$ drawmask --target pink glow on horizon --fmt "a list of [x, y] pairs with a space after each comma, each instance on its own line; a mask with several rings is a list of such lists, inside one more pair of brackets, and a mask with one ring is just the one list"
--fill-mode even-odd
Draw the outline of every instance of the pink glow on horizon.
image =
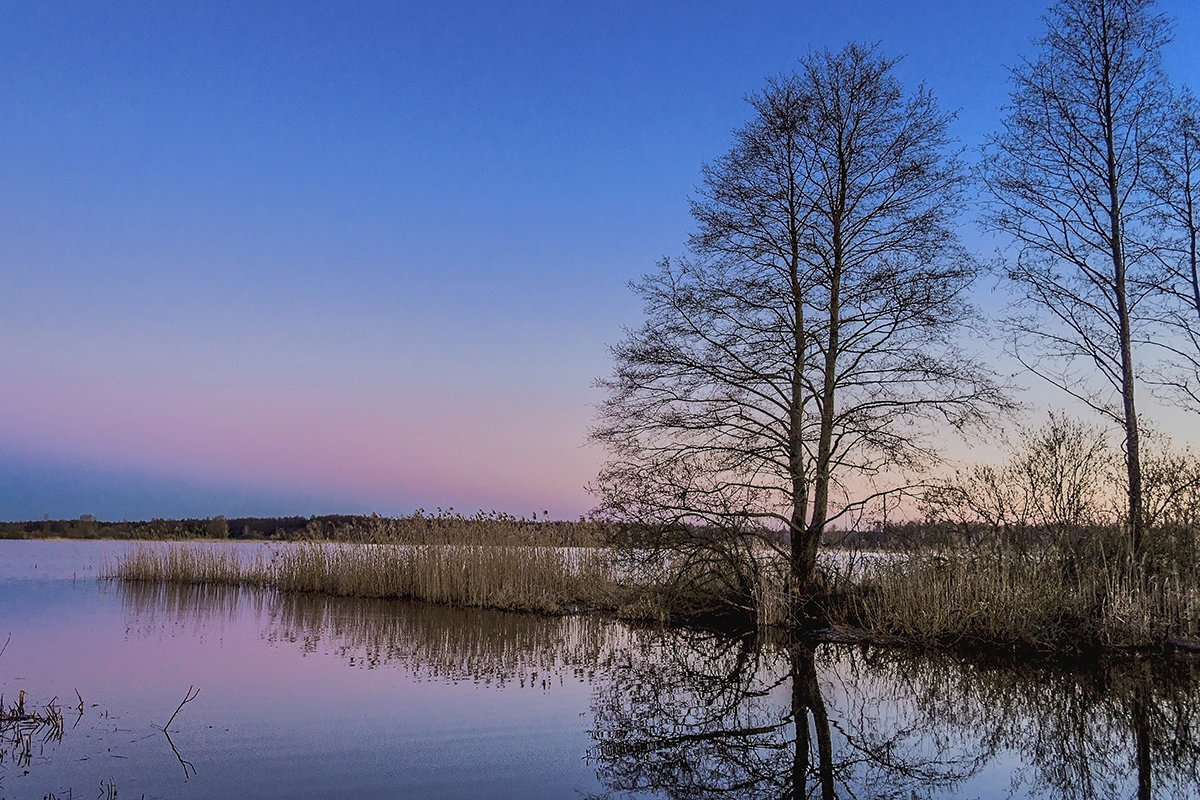
[[519, 514], [548, 509], [565, 518], [583, 514], [592, 503], [582, 488], [594, 473], [599, 454], [584, 447], [578, 433], [587, 423], [587, 408], [509, 394], [422, 396], [419, 389], [399, 396], [380, 388], [297, 390], [250, 384], [241, 390], [205, 392], [165, 379], [152, 385], [111, 382], [82, 389], [61, 376], [42, 375], [38, 394], [13, 394], [0, 399], [0, 411], [9, 422], [9, 447], [135, 468], [357, 499], [371, 510], [395, 507], [399, 497], [428, 508], [453, 505], [463, 511], [493, 508]]

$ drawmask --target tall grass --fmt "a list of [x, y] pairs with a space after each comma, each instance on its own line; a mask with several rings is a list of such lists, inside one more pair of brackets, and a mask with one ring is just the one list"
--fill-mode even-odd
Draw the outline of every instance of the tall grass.
[[912, 551], [880, 564], [873, 574], [855, 588], [853, 602], [844, 606], [840, 620], [882, 638], [940, 646], [988, 647], [1059, 653], [1080, 653], [1108, 648], [1151, 648], [1200, 640], [1200, 566], [1190, 552], [1191, 545], [1165, 541], [1159, 531], [1158, 553], [1134, 571], [1120, 541], [1110, 532], [1093, 532], [1089, 537], [1050, 544], [1033, 552], [1001, 546], [965, 546], [943, 551]]
[[264, 583], [269, 579], [270, 568], [261, 552], [248, 556], [232, 549], [214, 545], [195, 546], [177, 545], [167, 547], [139, 544], [127, 552], [113, 565], [106, 562], [101, 569], [102, 575], [120, 579], [202, 584], [223, 584]]
[[442, 604], [557, 613], [577, 608], [611, 607], [618, 593], [606, 551], [588, 548], [575, 549], [509, 545], [450, 545], [344, 544], [306, 542], [277, 547], [271, 557], [241, 555], [236, 551], [218, 546], [136, 546], [106, 571], [105, 576], [130, 581], [164, 581], [203, 584], [248, 584], [286, 591], [370, 598], [404, 598]]
[[[606, 610], [628, 619], [668, 622], [732, 612], [743, 622], [763, 628], [785, 628], [792, 624], [786, 559], [778, 552], [749, 546], [694, 554], [609, 548], [547, 546], [544, 531], [514, 518], [443, 515], [402, 519], [368, 518], [340, 531], [346, 542], [311, 541], [275, 545], [271, 554], [246, 555], [217, 544], [149, 544], [133, 548], [104, 574], [121, 580], [262, 586], [283, 591], [369, 598], [405, 598], [437, 604], [554, 613], [582, 610]], [[1200, 637], [1200, 542], [1192, 529], [1151, 531], [1141, 569], [1133, 570], [1119, 529], [1075, 531], [1031, 547], [1000, 540], [896, 551], [867, 558], [846, 553], [825, 553], [821, 561], [821, 593], [813, 605], [828, 624], [864, 638], [936, 647], [1074, 653], [1110, 648], [1199, 647]]]
[[[804, 612], [817, 614], [816, 623], [839, 629], [839, 633], [868, 640], [962, 650], [982, 649], [1074, 655], [1106, 649], [1193, 649], [1200, 653], [1200, 544], [1193, 530], [1158, 528], [1148, 533], [1143, 562], [1134, 569], [1120, 528], [1068, 530], [1033, 547], [1017, 547], [1004, 540], [959, 543], [952, 547], [919, 546], [886, 552], [826, 551], [819, 557], [818, 592]], [[737, 571], [754, 579], [748, 607], [726, 562], [716, 559], [686, 561], [692, 570], [701, 563], [707, 571], [702, 577], [689, 570], [665, 570], [655, 591], [643, 589], [644, 617], [665, 619], [680, 607], [740, 607], [754, 612], [751, 618], [759, 628], [787, 628], [795, 624], [787, 588], [788, 568], [783, 553], [757, 547], [742, 552], [741, 557], [754, 560], [754, 566]]]

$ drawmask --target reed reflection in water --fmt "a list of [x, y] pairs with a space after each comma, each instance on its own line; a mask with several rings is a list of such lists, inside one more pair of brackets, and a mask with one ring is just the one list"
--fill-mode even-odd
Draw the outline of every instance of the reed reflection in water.
[[133, 582], [116, 584], [132, 626], [147, 635], [172, 627], [193, 625], [198, 632], [221, 621], [234, 621], [238, 612], [259, 620], [261, 639], [273, 643], [289, 643], [305, 653], [324, 652], [342, 657], [348, 665], [361, 668], [402, 667], [418, 680], [459, 682], [466, 681], [483, 685], [532, 685], [543, 681], [592, 680], [612, 661], [614, 653], [628, 647], [635, 635], [627, 626], [614, 620], [586, 615], [551, 617], [472, 608], [457, 608], [395, 600], [364, 600], [268, 591], [245, 587]]
[[1200, 734], [1193, 710], [1200, 699], [1200, 678], [1193, 664], [1135, 660], [1092, 669], [991, 664], [863, 647], [727, 636], [703, 631], [638, 629], [586, 615], [560, 619], [382, 601], [365, 602], [224, 588], [134, 583], [120, 589], [132, 629], [154, 636], [155, 627], [189, 625], [199, 634], [249, 613], [259, 620], [261, 639], [308, 653], [321, 651], [359, 669], [401, 668], [416, 680], [531, 689], [550, 694], [565, 682], [590, 685], [590, 748], [579, 754], [594, 769], [600, 788], [592, 797], [753, 798], [1041, 797], [1086, 800], [1115, 797], [1194, 798], [1200, 777]]

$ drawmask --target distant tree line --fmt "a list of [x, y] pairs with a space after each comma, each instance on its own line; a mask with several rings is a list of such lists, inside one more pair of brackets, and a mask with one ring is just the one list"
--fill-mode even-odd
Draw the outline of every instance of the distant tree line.
[[335, 541], [406, 543], [522, 544], [556, 546], [598, 546], [618, 537], [631, 535], [621, 526], [584, 519], [569, 521], [511, 515], [493, 511], [467, 515], [439, 508], [433, 514], [420, 509], [407, 516], [386, 517], [375, 514], [228, 518], [220, 515], [206, 518], [101, 521], [88, 513], [74, 519], [0, 522], [0, 539], [50, 539], [168, 540]]
[[170, 519], [157, 518], [145, 521], [100, 521], [88, 513], [74, 519], [67, 519], [13, 522], [0, 522], [0, 538], [13, 539], [48, 538], [91, 539], [243, 539], [252, 540], [300, 538], [310, 522], [320, 520], [333, 524], [336, 520], [351, 519], [347, 517], [261, 517], [227, 518], [223, 516], [204, 518]]

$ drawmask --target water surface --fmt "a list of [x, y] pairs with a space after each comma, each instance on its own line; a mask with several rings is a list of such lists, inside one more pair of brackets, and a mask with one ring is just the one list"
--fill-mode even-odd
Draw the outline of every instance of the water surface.
[[[1200, 742], [1193, 711], [1200, 696], [1196, 671], [1186, 664], [1144, 660], [1088, 669], [998, 665], [827, 644], [815, 646], [699, 632], [634, 630], [618, 622], [584, 617], [548, 618], [380, 601], [366, 602], [235, 589], [129, 584], [97, 580], [98, 565], [127, 546], [120, 542], [0, 542], [0, 675], [6, 710], [24, 689], [27, 707], [55, 701], [65, 712], [61, 739], [34, 730], [25, 749], [11, 724], [0, 739], [0, 798], [125, 797], [715, 798], [719, 797], [1024, 798], [1196, 797]], [[162, 730], [190, 690], [199, 691]]]

